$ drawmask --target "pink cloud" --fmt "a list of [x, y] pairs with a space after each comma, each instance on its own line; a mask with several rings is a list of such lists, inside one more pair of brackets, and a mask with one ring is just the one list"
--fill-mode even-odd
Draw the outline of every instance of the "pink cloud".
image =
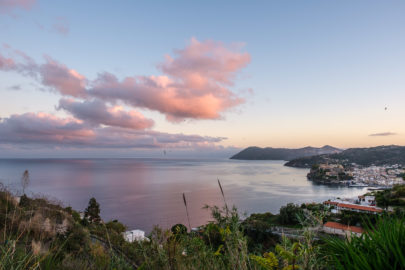
[[216, 83], [229, 85], [233, 84], [232, 80], [234, 79], [235, 72], [244, 67], [250, 62], [250, 54], [239, 52], [241, 46], [234, 45], [228, 49], [222, 42], [217, 42], [210, 40], [201, 42], [194, 38], [192, 38], [189, 45], [184, 49], [174, 51], [176, 56], [174, 59], [169, 55], [166, 56], [166, 62], [159, 65], [160, 69], [165, 73], [175, 78], [186, 85], [190, 85], [194, 89], [199, 89], [204, 90], [211, 83]]
[[208, 137], [196, 135], [173, 134], [144, 130], [138, 130], [114, 127], [94, 127], [83, 122], [72, 118], [60, 118], [44, 113], [28, 113], [20, 115], [13, 115], [8, 118], [4, 118], [0, 120], [0, 145], [8, 145], [12, 144], [17, 146], [32, 145], [40, 147], [47, 146], [69, 147], [78, 148], [82, 147], [95, 148], [180, 148], [205, 146], [219, 142], [225, 139], [220, 137]]
[[128, 77], [120, 81], [112, 74], [106, 73], [100, 74], [98, 79], [93, 82], [92, 87], [89, 91], [90, 94], [106, 100], [120, 100], [130, 105], [158, 111], [166, 115], [168, 121], [179, 121], [185, 118], [204, 119], [217, 119], [221, 117], [221, 112], [245, 102], [227, 87], [232, 85], [236, 72], [247, 65], [250, 60], [249, 54], [239, 52], [239, 48], [227, 48], [222, 43], [211, 41], [202, 42], [192, 39], [190, 44], [184, 49], [175, 51], [176, 58], [166, 56], [166, 62], [158, 66], [167, 76], [146, 76]]
[[15, 9], [20, 8], [28, 10], [32, 8], [32, 7], [36, 2], [36, 0], [0, 0], [0, 13], [8, 13]]
[[142, 114], [138, 112], [133, 110], [129, 111], [125, 111], [119, 106], [107, 107], [104, 102], [97, 100], [88, 101], [80, 102], [69, 99], [61, 99], [59, 103], [59, 109], [63, 109], [71, 113], [74, 117], [88, 122], [97, 125], [101, 124], [110, 126], [114, 126], [126, 128], [137, 129], [146, 129], [150, 128], [154, 125], [154, 121], [150, 119], [145, 118]]
[[176, 122], [185, 119], [221, 119], [224, 112], [243, 103], [244, 99], [235, 94], [229, 87], [233, 85], [236, 74], [250, 62], [250, 55], [241, 51], [241, 45], [225, 46], [222, 42], [209, 41], [201, 42], [192, 38], [190, 42], [184, 49], [174, 51], [174, 57], [167, 56], [166, 61], [157, 67], [165, 74], [161, 76], [137, 76], [127, 77], [121, 80], [114, 75], [106, 72], [99, 74], [97, 79], [91, 81], [75, 70], [47, 56], [44, 64], [38, 65], [30, 58], [19, 52], [19, 56], [23, 59], [22, 63], [15, 64], [13, 59], [3, 58], [0, 63], [8, 61], [0, 69], [7, 70], [14, 70], [23, 74], [27, 74], [40, 80], [43, 85], [60, 93], [64, 96], [70, 96], [84, 98], [95, 97], [112, 103], [121, 102], [134, 107], [144, 108], [162, 113], [169, 121]]
[[71, 69], [47, 56], [46, 59], [46, 63], [39, 66], [38, 68], [38, 72], [42, 79], [43, 85], [48, 86], [56, 90], [62, 94], [75, 97], [84, 97], [86, 94], [86, 78], [75, 70]]
[[65, 64], [60, 63], [48, 56], [45, 56], [45, 63], [41, 64], [37, 64], [34, 60], [21, 51], [13, 50], [12, 53], [17, 56], [13, 58], [6, 58], [0, 54], [0, 70], [7, 71], [14, 71], [24, 75], [32, 77], [39, 80], [43, 85], [48, 87], [53, 90], [58, 92], [65, 96], [82, 97], [86, 97], [86, 87], [87, 79], [77, 71], [69, 68]]

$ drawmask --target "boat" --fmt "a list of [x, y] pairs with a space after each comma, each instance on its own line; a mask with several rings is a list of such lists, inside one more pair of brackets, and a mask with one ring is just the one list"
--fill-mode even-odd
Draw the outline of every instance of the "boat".
[[356, 183], [354, 184], [350, 184], [349, 187], [368, 187], [368, 185], [363, 183]]

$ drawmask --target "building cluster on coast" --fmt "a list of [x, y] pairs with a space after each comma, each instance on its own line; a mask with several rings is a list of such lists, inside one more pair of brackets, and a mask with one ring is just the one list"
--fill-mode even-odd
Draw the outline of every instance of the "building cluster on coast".
[[402, 176], [404, 175], [405, 171], [400, 165], [394, 165], [390, 166], [386, 165], [384, 166], [377, 166], [365, 167], [363, 168], [355, 166], [352, 170], [353, 182], [363, 184], [370, 186], [381, 186], [388, 187], [392, 186], [396, 184], [404, 184], [405, 182]]
[[308, 175], [308, 178], [326, 184], [343, 184], [354, 187], [364, 187], [368, 186], [373, 187], [382, 187], [387, 188], [397, 184], [405, 184], [404, 178], [405, 174], [405, 168], [400, 165], [387, 165], [379, 166], [361, 167], [354, 163], [349, 166], [344, 166], [338, 163], [324, 163], [313, 167]]

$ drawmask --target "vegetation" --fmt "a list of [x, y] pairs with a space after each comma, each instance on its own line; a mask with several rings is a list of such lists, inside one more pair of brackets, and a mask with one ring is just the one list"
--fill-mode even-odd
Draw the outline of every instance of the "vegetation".
[[343, 166], [339, 166], [336, 163], [334, 167], [326, 168], [319, 166], [319, 164], [313, 164], [310, 171], [307, 175], [307, 178], [313, 181], [318, 182], [325, 184], [340, 184], [342, 180], [343, 181], [352, 180], [353, 178], [351, 175], [347, 174]]
[[395, 185], [392, 189], [382, 190], [384, 191], [379, 191], [374, 194], [376, 198], [377, 205], [384, 208], [390, 206], [401, 207], [405, 207], [405, 185]]
[[280, 208], [280, 223], [283, 225], [292, 225], [299, 224], [299, 220], [301, 215], [303, 215], [303, 211], [301, 207], [292, 203], [288, 203], [287, 205]]
[[86, 220], [91, 223], [98, 223], [101, 221], [100, 214], [100, 206], [97, 202], [95, 198], [94, 197], [90, 199], [88, 206], [85, 210], [84, 214], [85, 220]]
[[[0, 193], [0, 269], [95, 269], [133, 269], [132, 264], [127, 261], [123, 255], [113, 250], [111, 245], [103, 241], [98, 241], [94, 236], [97, 230], [101, 230], [101, 225], [83, 226], [77, 219], [78, 213], [70, 208], [65, 208], [44, 198], [30, 198], [23, 194], [18, 202], [18, 198], [2, 187]], [[117, 226], [112, 227], [107, 224], [103, 226], [105, 233], [113, 236]]]
[[268, 251], [278, 243], [279, 237], [272, 233], [272, 227], [279, 225], [279, 216], [268, 212], [261, 214], [252, 214], [246, 219], [242, 222], [242, 226], [244, 231], [244, 235], [247, 237], [248, 247], [249, 251], [256, 253], [263, 254]]
[[405, 224], [403, 219], [389, 218], [388, 217], [379, 219], [376, 225], [370, 225], [367, 231], [362, 237], [354, 237], [349, 241], [338, 238], [326, 238], [325, 253], [330, 263], [336, 269], [354, 269], [358, 270], [379, 269], [405, 269], [405, 255], [403, 251], [405, 248]]
[[[103, 222], [100, 217], [100, 207], [95, 198], [91, 198], [82, 219], [79, 213], [74, 210], [43, 198], [30, 198], [24, 194], [19, 200], [4, 188], [0, 190], [0, 270], [7, 269], [178, 269], [247, 269], [251, 270], [324, 269], [405, 269], [405, 258], [403, 252], [405, 245], [405, 220], [403, 214], [394, 213], [381, 218], [343, 212], [338, 215], [331, 215], [323, 204], [288, 204], [280, 209], [280, 214], [274, 215], [270, 213], [254, 214], [243, 220], [235, 207], [228, 207], [220, 181], [218, 181], [224, 201], [224, 207], [210, 206], [205, 207], [212, 215], [213, 221], [195, 231], [188, 230], [184, 224], [176, 224], [169, 230], [164, 230], [156, 226], [145, 241], [126, 242], [124, 238], [125, 226], [116, 220]], [[316, 230], [327, 220], [334, 220], [347, 224], [356, 225], [360, 224], [367, 228], [367, 234], [349, 239], [335, 237], [322, 237]], [[392, 196], [403, 196], [404, 186], [389, 191]], [[277, 233], [277, 228], [281, 228], [288, 233], [281, 235]], [[187, 200], [183, 195], [187, 215]]]
[[25, 194], [25, 191], [27, 187], [29, 184], [30, 179], [29, 178], [29, 174], [28, 170], [25, 170], [23, 174], [21, 179], [21, 183], [23, 191], [23, 194]]

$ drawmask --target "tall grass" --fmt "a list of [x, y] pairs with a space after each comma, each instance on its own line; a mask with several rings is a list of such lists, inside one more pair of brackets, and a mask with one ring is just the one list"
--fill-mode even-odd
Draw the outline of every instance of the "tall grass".
[[[39, 267], [42, 257], [34, 254], [27, 246], [27, 236], [30, 232], [29, 226], [21, 226], [21, 217], [23, 213], [18, 207], [16, 201], [11, 193], [9, 192], [2, 186], [0, 189], [0, 229], [1, 233], [0, 242], [0, 270], [6, 270], [13, 269], [17, 270], [22, 269], [36, 269]], [[32, 223], [31, 217], [28, 223]]]
[[220, 181], [219, 178], [217, 178], [218, 184], [224, 201], [225, 211], [226, 209], [226, 215], [228, 215], [228, 211], [229, 211], [227, 202], [226, 201], [223, 189]]

